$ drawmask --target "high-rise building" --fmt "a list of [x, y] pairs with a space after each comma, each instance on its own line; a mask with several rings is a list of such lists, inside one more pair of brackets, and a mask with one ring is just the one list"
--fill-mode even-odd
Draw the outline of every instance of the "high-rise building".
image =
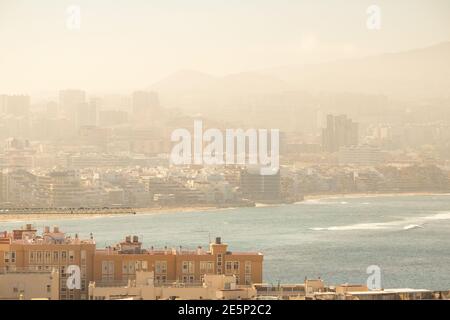
[[353, 146], [358, 144], [358, 124], [354, 122], [345, 115], [341, 115], [335, 116], [331, 115], [327, 115], [327, 127], [323, 129], [322, 134], [322, 143], [323, 151], [328, 152], [337, 152], [340, 147]]
[[338, 153], [338, 160], [340, 165], [348, 165], [352, 164], [354, 165], [369, 166], [373, 166], [380, 165], [383, 160], [383, 154], [379, 148], [374, 146], [366, 145], [361, 145], [359, 146], [355, 146], [341, 147]]
[[260, 173], [260, 167], [250, 167], [241, 171], [240, 178], [240, 185], [242, 194], [247, 197], [251, 200], [266, 203], [271, 203], [280, 201], [281, 187], [280, 170], [276, 174], [268, 175], [264, 175]]
[[83, 202], [85, 202], [83, 191], [78, 174], [74, 171], [53, 171], [46, 175], [41, 175], [37, 177], [37, 184], [39, 192], [39, 197], [48, 207], [77, 207], [82, 206]]

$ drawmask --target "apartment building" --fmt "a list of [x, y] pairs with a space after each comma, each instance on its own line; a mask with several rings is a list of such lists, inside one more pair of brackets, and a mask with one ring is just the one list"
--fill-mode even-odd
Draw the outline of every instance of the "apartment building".
[[[59, 299], [88, 299], [88, 286], [91, 281], [95, 281], [98, 286], [125, 285], [130, 281], [136, 280], [136, 272], [153, 272], [155, 283], [159, 285], [169, 284], [174, 282], [193, 285], [201, 283], [206, 275], [216, 275], [233, 276], [237, 285], [249, 285], [262, 282], [262, 270], [263, 254], [256, 252], [232, 252], [228, 250], [228, 245], [221, 242], [221, 238], [216, 238], [215, 242], [211, 243], [208, 250], [199, 247], [195, 250], [177, 249], [172, 248], [156, 249], [152, 248], [144, 249], [137, 236], [127, 236], [125, 240], [111, 247], [97, 249], [96, 244], [92, 236], [88, 239], [80, 239], [76, 234], [73, 238], [60, 231], [58, 227], [51, 229], [45, 226], [43, 234], [38, 235], [37, 230], [29, 223], [24, 228], [0, 233], [0, 270], [10, 273], [21, 271], [51, 272], [56, 269], [59, 273]], [[74, 267], [79, 271], [79, 286], [73, 289], [67, 286], [68, 280], [72, 279]]]
[[281, 179], [280, 170], [276, 174], [270, 175], [264, 175], [260, 173], [260, 166], [254, 166], [241, 170], [240, 177], [240, 187], [243, 195], [248, 198], [252, 200], [264, 203], [277, 203], [280, 201], [281, 189]]
[[39, 192], [39, 196], [43, 202], [47, 202], [47, 205], [53, 207], [76, 207], [80, 206], [85, 198], [84, 197], [83, 189], [80, 184], [79, 173], [74, 171], [52, 171], [45, 175], [39, 175], [37, 178], [37, 183]]
[[7, 271], [4, 269], [0, 271], [0, 300], [30, 300], [34, 299], [55, 300], [59, 300], [59, 271], [55, 269], [51, 271], [21, 270]]
[[[93, 261], [96, 246], [93, 239], [81, 240], [77, 235], [73, 238], [67, 236], [55, 226], [51, 231], [49, 227], [45, 227], [42, 235], [38, 235], [36, 230], [31, 224], [27, 224], [24, 228], [12, 231], [12, 233], [2, 232], [0, 235], [0, 269], [4, 270], [8, 273], [12, 273], [18, 270], [24, 270], [40, 272], [43, 271], [50, 272], [54, 269], [58, 270], [60, 282], [59, 298], [64, 300], [81, 299], [87, 299], [87, 290], [89, 282], [93, 277], [92, 271]], [[67, 288], [67, 280], [69, 276], [69, 266], [73, 265], [78, 266], [80, 271], [80, 289], [71, 289]]]
[[227, 244], [221, 242], [221, 238], [216, 238], [215, 242], [211, 243], [208, 251], [198, 246], [197, 250], [171, 249], [156, 250], [152, 248], [148, 249], [142, 249], [142, 245], [137, 236], [127, 236], [125, 240], [115, 246], [101, 250], [97, 250], [94, 259], [94, 281], [120, 281], [125, 282], [135, 278], [136, 271], [153, 271], [155, 275], [155, 282], [164, 282], [177, 281], [185, 283], [201, 282], [205, 274], [220, 274], [236, 276], [236, 283], [249, 285], [262, 282], [262, 268], [263, 254], [256, 252], [229, 252]]

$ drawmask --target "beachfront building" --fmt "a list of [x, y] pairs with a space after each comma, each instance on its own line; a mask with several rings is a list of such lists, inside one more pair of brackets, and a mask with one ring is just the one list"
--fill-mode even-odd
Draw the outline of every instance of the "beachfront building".
[[[156, 249], [152, 247], [145, 249], [137, 236], [127, 236], [125, 240], [114, 246], [98, 250], [92, 235], [89, 239], [80, 239], [76, 234], [74, 238], [60, 231], [58, 227], [51, 229], [45, 226], [43, 234], [38, 234], [36, 229], [29, 223], [24, 228], [0, 233], [0, 269], [5, 273], [13, 273], [18, 271], [51, 272], [56, 269], [59, 273], [59, 299], [87, 299], [89, 282], [95, 281], [98, 286], [113, 286], [118, 284], [123, 285], [136, 280], [136, 272], [154, 272], [154, 283], [163, 285], [170, 283], [197, 284], [205, 281], [205, 275], [216, 275], [233, 276], [237, 285], [249, 285], [262, 282], [262, 269], [263, 255], [258, 252], [232, 252], [228, 250], [228, 245], [221, 242], [221, 238], [216, 238], [215, 242], [211, 243], [208, 250], [199, 247], [195, 250], [186, 250], [181, 247], [176, 249], [172, 248]], [[75, 271], [77, 278], [79, 272], [79, 283], [72, 287], [68, 281], [72, 281]]]
[[240, 186], [242, 194], [247, 198], [257, 202], [266, 203], [279, 203], [281, 200], [281, 180], [280, 171], [276, 172], [276, 174], [269, 175], [265, 175], [260, 172], [261, 167], [257, 166], [250, 166], [241, 170], [240, 177]]

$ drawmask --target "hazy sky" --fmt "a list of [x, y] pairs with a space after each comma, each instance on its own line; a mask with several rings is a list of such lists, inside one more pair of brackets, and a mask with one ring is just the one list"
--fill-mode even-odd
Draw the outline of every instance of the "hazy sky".
[[[345, 57], [355, 57], [381, 52], [406, 50], [450, 40], [450, 0], [444, 0], [304, 0], [72, 0], [0, 0], [0, 93], [32, 93], [69, 88], [80, 88], [92, 91], [126, 92], [145, 87], [179, 69], [192, 69], [218, 75], [235, 72], [261, 69], [284, 65], [296, 65]], [[378, 4], [382, 11], [381, 31], [371, 31], [366, 28], [366, 10], [370, 4]], [[67, 10], [68, 5], [79, 5], [81, 9], [81, 28], [77, 32], [66, 28]]]

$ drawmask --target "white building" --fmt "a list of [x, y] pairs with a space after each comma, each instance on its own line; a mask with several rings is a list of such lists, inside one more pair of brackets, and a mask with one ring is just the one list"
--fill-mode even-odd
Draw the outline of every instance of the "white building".
[[187, 283], [177, 282], [155, 283], [154, 278], [154, 273], [145, 271], [136, 271], [136, 280], [130, 280], [126, 283], [119, 283], [109, 282], [101, 283], [91, 282], [89, 285], [89, 300], [117, 300], [126, 299], [149, 300], [168, 300], [172, 299], [191, 300], [224, 300], [247, 299], [252, 299], [256, 297], [256, 289], [251, 286], [240, 286], [236, 285], [236, 277], [223, 275], [204, 275], [204, 280], [200, 283]]

